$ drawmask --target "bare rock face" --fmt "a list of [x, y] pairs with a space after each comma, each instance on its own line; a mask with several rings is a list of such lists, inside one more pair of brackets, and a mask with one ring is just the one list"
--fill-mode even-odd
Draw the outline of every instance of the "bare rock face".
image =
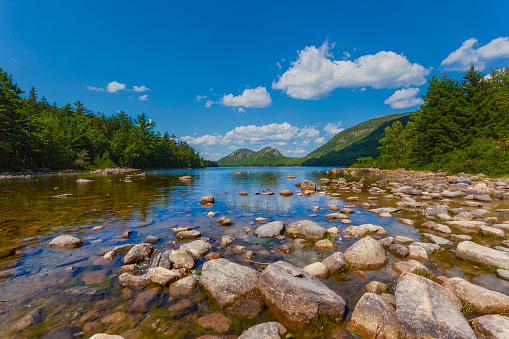
[[344, 252], [344, 256], [349, 265], [356, 269], [368, 270], [371, 269], [377, 269], [385, 265], [387, 259], [385, 250], [379, 242], [370, 237], [366, 237], [361, 239], [351, 246]]
[[83, 243], [83, 241], [75, 237], [68, 235], [62, 235], [55, 238], [49, 242], [47, 246], [56, 249], [72, 249], [81, 247]]
[[509, 338], [509, 318], [503, 316], [497, 315], [486, 315], [474, 319], [472, 322], [472, 326], [474, 331], [479, 338], [484, 339], [492, 338], [496, 339]]
[[431, 280], [408, 273], [404, 273], [399, 280], [396, 289], [396, 314], [398, 322], [400, 326], [400, 338], [467, 338], [472, 339], [476, 338], [475, 334], [464, 317], [460, 310], [461, 304], [457, 298], [449, 291]]
[[224, 309], [238, 304], [250, 298], [259, 294], [259, 272], [251, 268], [243, 266], [233, 263], [226, 259], [221, 258], [206, 262], [203, 266], [202, 272], [200, 280], [201, 285], [219, 306]]
[[126, 265], [133, 264], [141, 262], [146, 258], [150, 256], [153, 250], [153, 246], [152, 245], [147, 243], [142, 243], [144, 244], [140, 244], [136, 245], [129, 250], [126, 255], [123, 259], [124, 264]]
[[265, 323], [261, 323], [251, 327], [244, 331], [237, 339], [258, 339], [262, 338], [267, 339], [282, 339], [286, 338], [287, 329], [284, 326], [277, 322], [269, 322]]
[[254, 232], [255, 235], [262, 238], [275, 237], [273, 236], [281, 235], [285, 228], [285, 224], [283, 222], [279, 221], [274, 221], [261, 226], [257, 228]]
[[455, 294], [462, 302], [470, 307], [476, 313], [482, 314], [509, 313], [509, 296], [495, 291], [492, 291], [483, 287], [476, 285], [458, 277], [446, 279], [443, 286]]
[[457, 258], [476, 264], [481, 265], [489, 265], [498, 268], [509, 270], [509, 254], [505, 252], [493, 249], [483, 246], [477, 244], [470, 241], [463, 241], [458, 244], [456, 251]]
[[260, 276], [260, 292], [264, 302], [279, 321], [303, 325], [311, 323], [320, 314], [341, 319], [344, 316], [346, 303], [341, 297], [332, 291], [316, 278], [304, 271], [286, 262], [279, 261], [268, 266]]
[[358, 334], [362, 334], [371, 338], [383, 338], [390, 339], [399, 337], [399, 326], [396, 315], [395, 309], [376, 294], [372, 293], [365, 293], [361, 298], [355, 307], [354, 311], [350, 320], [347, 326], [347, 329]]
[[320, 238], [327, 232], [326, 229], [314, 222], [309, 220], [303, 220], [294, 222], [286, 227], [286, 234], [293, 237], [299, 237], [315, 239]]

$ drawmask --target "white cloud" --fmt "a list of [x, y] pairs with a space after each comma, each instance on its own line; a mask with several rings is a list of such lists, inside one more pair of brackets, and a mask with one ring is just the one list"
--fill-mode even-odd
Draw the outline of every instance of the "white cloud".
[[344, 130], [344, 128], [340, 128], [342, 124], [342, 122], [340, 121], [336, 123], [328, 123], [323, 129], [326, 133], [326, 135], [333, 136], [339, 133]]
[[228, 146], [228, 149], [232, 150], [234, 149], [238, 149], [241, 147], [237, 146]]
[[86, 86], [87, 89], [91, 91], [100, 92], [104, 92], [104, 89], [102, 88], [100, 88], [92, 86]]
[[373, 55], [364, 55], [352, 61], [348, 60], [332, 60], [332, 55], [327, 41], [319, 48], [310, 45], [298, 53], [298, 59], [292, 63], [290, 68], [272, 84], [272, 88], [281, 90], [291, 97], [305, 100], [317, 99], [327, 95], [336, 88], [352, 88], [369, 86], [376, 89], [385, 88], [396, 88], [404, 86], [421, 85], [426, 82], [425, 76], [429, 74], [429, 70], [419, 64], [410, 62], [404, 55], [389, 51], [381, 51]]
[[423, 103], [423, 99], [416, 97], [416, 96], [420, 90], [419, 88], [410, 88], [398, 90], [392, 95], [384, 101], [384, 104], [390, 104], [391, 108], [396, 109], [402, 109], [419, 105]]
[[144, 101], [148, 101], [149, 99], [148, 100], [148, 95], [142, 95], [138, 97], [139, 100]]
[[183, 135], [182, 140], [187, 142], [192, 145], [202, 145], [207, 147], [214, 146], [222, 145], [223, 143], [223, 137], [220, 135], [205, 135], [200, 137], [184, 136]]
[[281, 150], [281, 151], [284, 155], [297, 157], [301, 157], [308, 154], [309, 152], [304, 149], [300, 148], [296, 148], [295, 150]]
[[505, 59], [509, 58], [509, 37], [498, 37], [487, 44], [475, 48], [478, 44], [478, 40], [474, 38], [471, 38], [463, 42], [463, 44], [456, 50], [450, 53], [447, 58], [441, 62], [441, 66], [445, 66], [446, 69], [453, 70], [467, 70], [470, 66], [471, 62], [475, 63], [476, 69], [484, 70], [489, 61], [497, 59]]
[[210, 108], [214, 103], [215, 102], [211, 100], [207, 100], [205, 104], [206, 109], [207, 108]]
[[213, 161], [221, 159], [223, 156], [222, 154], [218, 153], [213, 153], [215, 154], [211, 154], [208, 158], [210, 159], [208, 160], [215, 160]]
[[304, 126], [306, 127], [302, 128], [297, 136], [300, 138], [311, 138], [311, 139], [316, 137], [321, 133], [317, 130], [316, 130], [314, 126]]
[[244, 108], [240, 107], [238, 109], [239, 114], [240, 113], [245, 113], [246, 111]]
[[344, 53], [343, 51], [344, 59], [347, 59], [351, 57], [351, 54], [349, 52], [345, 51]]
[[202, 99], [206, 99], [207, 97], [206, 95], [202, 96], [201, 95], [197, 95], [195, 99], [193, 100], [196, 102], [201, 102]]
[[271, 106], [272, 102], [270, 95], [267, 91], [265, 87], [260, 86], [253, 89], [245, 89], [241, 95], [237, 96], [233, 96], [233, 94], [224, 95], [221, 102], [224, 106], [241, 107], [250, 108], [261, 108]]
[[115, 81], [111, 82], [107, 85], [106, 90], [110, 93], [117, 93], [118, 91], [125, 90], [126, 88], [126, 84], [119, 83]]
[[278, 62], [277, 61], [276, 66], [277, 66], [280, 71], [282, 67], [280, 63]]
[[320, 137], [318, 138], [317, 138], [313, 141], [317, 144], [320, 145], [324, 144], [325, 140], [325, 137]]
[[150, 88], [145, 87], [147, 86], [141, 85], [143, 86], [133, 86], [132, 91], [137, 92], [141, 92], [150, 91]]

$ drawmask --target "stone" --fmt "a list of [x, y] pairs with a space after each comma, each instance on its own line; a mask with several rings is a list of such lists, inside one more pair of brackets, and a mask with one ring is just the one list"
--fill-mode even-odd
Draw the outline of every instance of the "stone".
[[202, 197], [199, 202], [201, 203], [199, 204], [206, 205], [210, 205], [214, 204], [214, 198], [211, 196], [204, 196], [206, 197]]
[[191, 275], [189, 276], [181, 279], [171, 284], [169, 288], [169, 295], [174, 296], [187, 295], [193, 292], [196, 288], [197, 284], [197, 279], [193, 276]]
[[329, 220], [333, 220], [348, 219], [348, 216], [346, 214], [340, 213], [331, 213], [326, 215], [325, 214], [325, 218]]
[[459, 243], [456, 249], [456, 257], [462, 260], [470, 262], [474, 264], [483, 265], [488, 265], [496, 268], [500, 268], [504, 269], [509, 270], [509, 254], [504, 252], [500, 251], [476, 244], [470, 241], [464, 241]]
[[240, 196], [247, 196], [248, 194], [249, 193], [244, 191], [237, 194]]
[[509, 232], [509, 224], [505, 223], [504, 224], [500, 224], [496, 223], [498, 224], [492, 224], [491, 227], [502, 230], [505, 232]]
[[392, 237], [388, 237], [378, 240], [378, 241], [384, 248], [388, 248], [393, 242], [394, 238]]
[[404, 245], [398, 244], [391, 244], [388, 248], [388, 250], [390, 253], [399, 257], [404, 257], [408, 256], [408, 250]]
[[117, 335], [113, 335], [101, 333], [96, 333], [98, 334], [94, 334], [90, 339], [124, 339], [124, 336]]
[[238, 254], [242, 254], [246, 252], [247, 250], [248, 249], [244, 246], [238, 245], [234, 245], [232, 248], [233, 253]]
[[149, 282], [150, 281], [146, 278], [141, 276], [135, 276], [128, 273], [121, 273], [119, 277], [119, 284], [125, 287], [132, 288], [142, 288], [148, 286]]
[[282, 339], [286, 338], [287, 331], [284, 326], [277, 322], [268, 322], [259, 324], [253, 326], [244, 331], [237, 339], [258, 339], [262, 338], [267, 339]]
[[425, 233], [423, 233], [422, 236], [427, 240], [434, 244], [439, 245], [446, 245], [450, 244], [450, 241], [444, 238], [437, 236], [433, 234]]
[[[327, 205], [327, 208], [332, 211], [336, 211], [335, 212], [339, 211], [339, 206], [337, 205]], [[317, 212], [319, 208], [318, 207], [318, 206], [314, 206], [317, 207], [316, 210]], [[314, 208], [313, 210], [315, 210]]]
[[418, 275], [427, 276], [431, 273], [430, 272], [424, 265], [417, 261], [413, 260], [409, 260], [407, 261], [403, 261], [397, 262], [392, 264], [391, 267], [397, 274], [409, 273], [413, 273]]
[[382, 227], [377, 225], [369, 224], [362, 224], [364, 225], [356, 226], [350, 226], [345, 229], [345, 230], [349, 235], [354, 236], [360, 237], [364, 236], [368, 234], [373, 234], [380, 237], [385, 237], [387, 234], [386, 230]]
[[144, 261], [145, 259], [146, 258], [150, 256], [153, 250], [153, 246], [151, 244], [143, 243], [144, 244], [140, 244], [136, 245], [129, 250], [123, 259], [123, 261], [125, 265], [138, 263]]
[[372, 281], [365, 285], [363, 290], [367, 293], [371, 293], [380, 294], [387, 293], [390, 291], [390, 287], [386, 284], [376, 281]]
[[343, 272], [347, 269], [348, 265], [346, 261], [342, 252], [335, 252], [335, 253], [331, 255], [324, 259], [323, 259], [322, 263], [326, 266], [330, 274], [334, 274]]
[[72, 249], [81, 247], [83, 243], [83, 241], [75, 237], [68, 235], [62, 235], [53, 239], [49, 242], [47, 246], [56, 249]]
[[392, 218], [392, 215], [390, 213], [384, 212], [385, 213], [381, 213], [380, 212], [379, 217], [384, 218]]
[[340, 234], [340, 232], [338, 228], [336, 227], [329, 227], [331, 228], [327, 228], [327, 233], [331, 235], [332, 236], [336, 236]]
[[505, 238], [505, 231], [497, 228], [486, 226], [481, 226], [479, 232], [480, 230], [480, 234], [487, 236], [492, 236], [500, 238]]
[[283, 253], [288, 254], [292, 252], [292, 250], [291, 246], [287, 245], [288, 244], [285, 244], [278, 246], [278, 249]]
[[255, 228], [254, 234], [259, 237], [264, 238], [273, 237], [279, 235], [280, 235], [284, 232], [285, 226], [284, 222], [278, 221], [274, 221], [261, 226], [256, 229]]
[[302, 192], [309, 191], [316, 191], [316, 184], [310, 181], [306, 181], [308, 180], [305, 181], [300, 183], [300, 187]]
[[177, 250], [172, 250], [169, 254], [169, 258], [172, 262], [175, 269], [184, 268], [188, 270], [193, 270], [196, 266], [196, 260], [195, 258], [190, 251], [186, 251], [188, 250], [181, 248]]
[[385, 250], [377, 241], [370, 237], [366, 237], [361, 239], [351, 246], [344, 252], [344, 256], [349, 265], [356, 269], [377, 269], [385, 265], [387, 259]]
[[480, 314], [509, 313], [509, 296], [495, 291], [492, 291], [483, 287], [473, 284], [459, 277], [446, 279], [442, 285], [456, 295], [463, 303], [465, 305], [471, 308], [473, 312]]
[[286, 262], [279, 261], [270, 265], [261, 273], [259, 286], [262, 299], [272, 313], [279, 321], [305, 325], [312, 323], [315, 318], [320, 315], [328, 316], [341, 319], [344, 316], [346, 303], [342, 298], [327, 287], [319, 280], [306, 272]]
[[168, 285], [178, 279], [178, 275], [176, 274], [172, 271], [168, 269], [161, 267], [156, 267], [154, 268], [150, 268], [146, 274], [146, 278], [155, 283], [163, 286]]
[[454, 241], [458, 242], [465, 241], [471, 241], [472, 239], [472, 237], [468, 235], [456, 234], [451, 234], [451, 240]]
[[220, 246], [222, 247], [226, 247], [228, 246], [235, 241], [237, 239], [229, 235], [223, 235], [221, 238], [220, 242]]
[[387, 338], [385, 339], [399, 338], [399, 326], [394, 308], [388, 304], [376, 294], [372, 293], [365, 293], [358, 302], [347, 325], [347, 329], [357, 334], [360, 334], [370, 338]]
[[447, 198], [459, 198], [464, 196], [465, 195], [463, 192], [459, 191], [444, 191], [440, 193], [442, 197]]
[[492, 201], [491, 197], [487, 194], [478, 194], [473, 196], [474, 200], [486, 202], [492, 202]]
[[405, 245], [405, 246], [410, 244], [414, 242], [414, 239], [409, 238], [407, 237], [399, 236], [395, 236], [393, 240], [393, 243], [396, 244]]
[[426, 251], [423, 247], [412, 245], [410, 245], [406, 248], [408, 248], [408, 258], [421, 261], [429, 261], [429, 259], [428, 255]]
[[220, 225], [226, 226], [230, 226], [232, 223], [231, 219], [224, 217], [222, 217], [218, 219], [217, 222]]
[[262, 217], [258, 217], [253, 220], [256, 222], [265, 222], [269, 220], [268, 218]]
[[466, 221], [473, 220], [474, 218], [474, 217], [471, 213], [467, 212], [461, 212], [452, 218], [453, 221]]
[[230, 328], [232, 320], [227, 317], [220, 312], [216, 312], [204, 316], [198, 319], [198, 323], [202, 328], [213, 330], [219, 333], [227, 333]]
[[209, 211], [207, 214], [208, 217], [215, 217], [216, 215], [216, 213], [212, 211]]
[[280, 195], [284, 197], [289, 197], [293, 195], [294, 193], [292, 191], [288, 190], [284, 190], [278, 193], [280, 194]]
[[84, 286], [75, 286], [64, 290], [63, 293], [66, 294], [76, 295], [83, 296], [89, 296], [99, 294], [100, 290], [98, 287]]
[[175, 304], [169, 307], [168, 310], [173, 316], [182, 316], [186, 315], [191, 312], [196, 308], [196, 306], [193, 302], [188, 299], [183, 299], [181, 300]]
[[473, 319], [472, 323], [472, 327], [474, 331], [478, 338], [482, 339], [486, 339], [491, 338], [496, 339], [509, 338], [509, 318], [503, 316], [497, 315], [486, 315]]
[[483, 218], [488, 216], [492, 213], [490, 211], [483, 209], [478, 209], [470, 211], [470, 214], [474, 216], [476, 218]]
[[323, 239], [318, 241], [314, 244], [314, 246], [315, 248], [321, 250], [329, 250], [334, 249], [334, 244], [328, 239]]
[[425, 251], [429, 254], [431, 254], [435, 252], [440, 250], [441, 248], [440, 246], [436, 244], [419, 242], [415, 242], [411, 244], [415, 246], [419, 246], [425, 249]]
[[42, 308], [36, 308], [28, 313], [15, 323], [15, 324], [12, 329], [13, 332], [20, 331], [30, 326], [32, 326], [41, 323], [45, 320], [47, 315], [46, 311]]
[[173, 233], [177, 233], [185, 231], [188, 231], [192, 229], [191, 227], [175, 227], [170, 229]]
[[328, 277], [329, 273], [327, 266], [325, 265], [321, 262], [315, 262], [304, 267], [302, 270], [319, 279], [324, 279]]
[[430, 222], [426, 222], [420, 225], [421, 228], [430, 229], [436, 232], [445, 234], [446, 235], [450, 234], [452, 233], [451, 229], [447, 226], [442, 224], [436, 223], [432, 221], [428, 221]]
[[294, 222], [290, 224], [286, 228], [286, 235], [293, 237], [299, 237], [315, 239], [320, 238], [326, 233], [326, 229], [314, 222], [309, 220], [299, 220], [301, 221]]
[[240, 317], [250, 319], [260, 316], [261, 312], [261, 308], [259, 298], [258, 296], [248, 299], [241, 303], [230, 308], [226, 309], [226, 312], [231, 315]]
[[81, 337], [82, 328], [75, 326], [63, 326], [52, 331], [43, 337], [41, 338], [44, 339], [73, 339]]
[[95, 332], [101, 329], [104, 325], [100, 322], [96, 321], [97, 322], [89, 322], [84, 324], [83, 327], [83, 331], [88, 332]]
[[204, 289], [221, 308], [227, 308], [243, 302], [249, 298], [258, 295], [259, 279], [259, 272], [251, 268], [243, 266], [233, 263], [226, 259], [221, 258], [206, 262], [203, 266], [200, 280], [200, 284]]
[[175, 238], [181, 240], [191, 239], [195, 239], [201, 236], [201, 234], [199, 231], [193, 230], [189, 230], [191, 231], [183, 231], [176, 234]]
[[145, 240], [145, 243], [153, 244], [153, 245], [157, 243], [159, 240], [159, 238], [154, 236], [147, 236]]
[[96, 270], [98, 271], [87, 272], [83, 274], [83, 280], [86, 285], [96, 285], [100, 284], [105, 281], [106, 278], [110, 271], [106, 270]]
[[202, 258], [202, 257], [213, 249], [213, 246], [207, 242], [203, 240], [197, 240], [183, 244], [180, 248], [181, 249], [189, 252], [197, 259]]
[[496, 272], [496, 276], [501, 279], [508, 280], [509, 282], [509, 270], [499, 269], [497, 269]]
[[156, 301], [158, 292], [158, 289], [150, 289], [152, 290], [145, 291], [139, 294], [136, 298], [131, 306], [131, 311], [135, 312], [144, 313], [145, 313], [149, 311], [152, 304]]
[[170, 251], [169, 250], [162, 253], [160, 253], [154, 256], [151, 263], [150, 267], [162, 267], [167, 269], [171, 269], [173, 268], [173, 264], [170, 259], [169, 256]]
[[122, 232], [121, 237], [125, 239], [129, 239], [129, 238], [133, 231], [127, 231], [123, 233]]
[[434, 282], [426, 278], [417, 276], [411, 273], [403, 273], [399, 279], [396, 288], [396, 315], [400, 328], [400, 334], [401, 338], [462, 338], [475, 339], [476, 336], [463, 315], [460, 310], [461, 304], [451, 292]]

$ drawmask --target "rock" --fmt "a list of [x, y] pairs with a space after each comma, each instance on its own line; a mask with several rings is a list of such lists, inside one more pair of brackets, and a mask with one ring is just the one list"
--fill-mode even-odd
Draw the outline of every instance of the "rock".
[[99, 270], [97, 271], [87, 272], [83, 274], [83, 280], [86, 285], [96, 285], [100, 284], [105, 281], [106, 278], [110, 271], [106, 270]]
[[229, 235], [223, 235], [221, 238], [220, 242], [220, 246], [222, 247], [226, 247], [228, 246], [235, 241], [237, 239]]
[[344, 316], [346, 303], [341, 297], [332, 291], [316, 278], [304, 271], [286, 262], [279, 261], [268, 266], [260, 276], [260, 291], [263, 301], [269, 308], [274, 316], [281, 321], [286, 321], [303, 325], [309, 324], [320, 314], [341, 319]]
[[356, 202], [360, 201], [360, 198], [356, 196], [351, 196], [353, 197], [349, 197], [345, 200], [348, 202]]
[[377, 269], [385, 265], [387, 261], [386, 253], [384, 249], [377, 241], [370, 237], [366, 237], [361, 239], [351, 246], [344, 252], [344, 256], [349, 265], [356, 269]]
[[55, 329], [43, 337], [41, 338], [44, 339], [73, 339], [82, 337], [81, 333], [82, 331], [83, 330], [79, 327], [75, 326], [66, 326]]
[[400, 211], [400, 209], [391, 207], [384, 207], [382, 208], [372, 209], [370, 210], [371, 212], [379, 214], [384, 213], [395, 213], [399, 211]]
[[470, 207], [482, 207], [482, 203], [475, 202], [471, 201], [464, 201], [460, 203], [460, 205]]
[[387, 234], [386, 230], [382, 227], [377, 225], [369, 224], [362, 224], [364, 225], [356, 226], [350, 226], [345, 229], [345, 230], [349, 235], [354, 236], [362, 237], [368, 234], [373, 234], [380, 237], [385, 237]]
[[183, 231], [176, 234], [175, 238], [181, 240], [191, 239], [195, 239], [201, 236], [201, 234], [199, 231], [193, 230], [189, 230], [191, 231]]
[[409, 260], [407, 261], [403, 261], [397, 262], [392, 264], [391, 267], [397, 274], [409, 273], [413, 273], [419, 275], [425, 276], [429, 276], [430, 272], [424, 265], [417, 261], [413, 260]]
[[388, 250], [390, 253], [399, 257], [404, 257], [408, 256], [408, 249], [404, 246], [400, 244], [391, 244], [388, 248]]
[[184, 269], [190, 270], [194, 269], [196, 266], [196, 262], [195, 258], [190, 251], [186, 251], [188, 250], [181, 248], [177, 250], [172, 250], [169, 254], [169, 258], [172, 262], [173, 263], [173, 267], [177, 269], [182, 268], [186, 268]]
[[244, 246], [238, 245], [234, 245], [232, 248], [233, 253], [237, 254], [241, 254], [246, 252], [247, 250], [248, 249]]
[[248, 194], [249, 193], [244, 191], [237, 194], [240, 196], [247, 196]]
[[384, 218], [392, 218], [392, 215], [389, 213], [384, 212], [386, 213], [381, 213], [380, 212], [379, 217]]
[[408, 273], [404, 273], [400, 278], [396, 287], [396, 301], [397, 305], [396, 312], [397, 319], [400, 326], [400, 334], [402, 338], [467, 338], [475, 339], [476, 337], [460, 310], [461, 305], [455, 296], [446, 289], [431, 280]]
[[343, 253], [339, 252], [335, 252], [335, 253], [331, 255], [324, 259], [323, 259], [322, 263], [326, 266], [330, 274], [340, 273], [345, 270], [348, 266], [344, 257]]
[[187, 243], [183, 244], [180, 248], [180, 249], [185, 250], [189, 252], [197, 259], [202, 258], [202, 257], [213, 249], [213, 246], [207, 242], [203, 240], [197, 240]]
[[509, 224], [505, 223], [503, 224], [493, 224], [491, 227], [502, 230], [505, 232], [509, 232]]
[[431, 254], [435, 252], [440, 250], [441, 248], [440, 246], [436, 244], [419, 242], [415, 242], [411, 244], [415, 246], [419, 246], [425, 249], [425, 251], [429, 254]]
[[128, 273], [121, 273], [119, 277], [119, 284], [125, 287], [132, 288], [142, 288], [148, 286], [149, 282], [150, 281], [146, 278], [141, 276], [135, 276]]
[[253, 269], [233, 263], [225, 259], [217, 259], [204, 263], [200, 280], [201, 285], [218, 305], [223, 309], [240, 303], [258, 294], [259, 280], [259, 272]]
[[229, 330], [232, 321], [226, 316], [219, 312], [215, 312], [202, 317], [198, 319], [198, 323], [202, 328], [213, 330], [219, 333], [225, 333]]
[[68, 235], [62, 235], [55, 238], [49, 242], [47, 246], [52, 248], [59, 249], [67, 249], [78, 248], [82, 246], [83, 242], [83, 241], [75, 237]]
[[187, 175], [179, 177], [179, 180], [184, 181], [194, 180], [193, 179], [193, 177], [189, 175]]
[[152, 290], [145, 291], [139, 294], [136, 298], [131, 306], [131, 311], [135, 312], [144, 313], [145, 313], [149, 311], [151, 306], [157, 298], [158, 290], [159, 289], [150, 289]]
[[267, 339], [282, 339], [286, 338], [287, 329], [284, 326], [277, 322], [268, 322], [259, 324], [253, 326], [244, 331], [237, 339], [258, 339], [262, 338]]
[[423, 247], [412, 245], [410, 245], [406, 248], [408, 248], [408, 258], [423, 261], [429, 261], [429, 258], [426, 251]]
[[278, 249], [283, 253], [288, 254], [292, 252], [292, 250], [291, 246], [287, 245], [288, 244], [285, 244], [278, 246]]
[[98, 321], [94, 322], [89, 322], [84, 324], [83, 327], [83, 331], [86, 332], [96, 332], [101, 329], [104, 325], [100, 322], [96, 322]]
[[452, 233], [451, 229], [448, 226], [430, 221], [428, 222], [426, 222], [420, 225], [421, 228], [430, 229], [436, 232], [442, 233], [447, 235]]
[[18, 331], [20, 331], [30, 326], [32, 326], [43, 322], [46, 318], [47, 314], [43, 308], [37, 308], [31, 311], [19, 320], [16, 322], [12, 329], [13, 332]]
[[365, 293], [358, 302], [353, 312], [350, 320], [347, 326], [347, 329], [357, 334], [360, 334], [370, 338], [399, 338], [399, 326], [394, 308], [388, 304], [381, 298], [377, 295], [373, 293]]
[[231, 219], [229, 219], [225, 217], [222, 217], [217, 220], [217, 223], [224, 226], [228, 226], [232, 224], [232, 223]]
[[197, 281], [197, 280], [193, 275], [186, 277], [179, 280], [171, 284], [169, 288], [169, 293], [171, 296], [175, 296], [186, 295], [191, 293], [196, 289]]
[[505, 247], [509, 248], [509, 239], [507, 240], [503, 240], [501, 243], [502, 246]]
[[290, 224], [286, 227], [286, 234], [293, 237], [299, 237], [310, 238], [315, 239], [320, 238], [326, 233], [326, 229], [320, 226], [316, 223], [312, 221], [308, 220], [299, 220], [301, 221], [294, 222]]
[[292, 191], [288, 190], [284, 190], [278, 193], [280, 194], [280, 195], [284, 197], [289, 197], [293, 195], [294, 193]]
[[63, 293], [66, 294], [76, 295], [83, 296], [89, 296], [98, 294], [100, 291], [100, 289], [96, 287], [86, 286], [75, 286], [64, 290]]
[[146, 278], [153, 282], [164, 286], [169, 284], [178, 279], [178, 275], [176, 274], [172, 271], [168, 269], [161, 267], [156, 267], [154, 268], [150, 268], [146, 274]]
[[214, 203], [214, 198], [211, 196], [204, 196], [206, 197], [202, 197], [199, 202], [201, 203], [199, 204], [206, 205], [213, 205]]
[[509, 270], [499, 269], [497, 269], [496, 272], [496, 276], [501, 279], [508, 280], [509, 282]]
[[314, 244], [314, 246], [315, 248], [321, 250], [329, 250], [334, 249], [334, 244], [328, 239], [323, 239], [318, 241]]
[[124, 337], [119, 335], [112, 335], [101, 333], [96, 333], [98, 334], [94, 334], [90, 339], [124, 339]]
[[450, 244], [450, 241], [444, 238], [432, 234], [426, 233], [424, 233], [422, 234], [424, 238], [434, 244], [441, 245], [446, 245]]
[[257, 228], [254, 232], [255, 235], [262, 238], [273, 237], [282, 234], [285, 228], [285, 224], [283, 222], [279, 221], [274, 221], [261, 226]]
[[481, 265], [488, 265], [496, 268], [500, 268], [504, 269], [509, 270], [509, 254], [483, 246], [474, 243], [470, 241], [463, 241], [458, 244], [456, 251], [456, 257], [463, 260], [476, 264]]
[[480, 286], [472, 284], [461, 278], [460, 277], [446, 279], [442, 285], [456, 295], [463, 303], [465, 305], [471, 308], [473, 312], [480, 314], [486, 314], [505, 313], [509, 312], [509, 296], [495, 291], [492, 291]]
[[452, 218], [453, 221], [466, 221], [473, 220], [474, 218], [474, 217], [471, 213], [467, 212], [461, 212]]
[[390, 291], [390, 287], [386, 284], [376, 281], [372, 281], [365, 285], [363, 290], [367, 293], [371, 293], [380, 294], [387, 293]]
[[474, 195], [474, 200], [486, 202], [492, 202], [492, 200], [490, 196], [486, 194], [481, 194], [477, 195]]
[[392, 237], [388, 237], [378, 240], [378, 241], [384, 248], [388, 248], [393, 242], [394, 238]]
[[153, 245], [157, 243], [159, 240], [159, 238], [154, 236], [147, 236], [145, 240], [145, 243], [153, 244]]
[[226, 312], [231, 315], [240, 317], [250, 319], [260, 316], [261, 312], [260, 300], [258, 296], [249, 299], [233, 307], [227, 308]]
[[208, 217], [215, 217], [216, 215], [216, 213], [212, 211], [209, 211], [207, 214]]
[[405, 245], [405, 246], [410, 244], [414, 242], [414, 240], [410, 238], [401, 236], [395, 236], [393, 240], [393, 243], [396, 244]]
[[329, 220], [333, 220], [348, 219], [348, 216], [346, 214], [340, 213], [331, 213], [326, 215], [325, 214], [325, 218]]
[[[337, 205], [327, 205], [327, 208], [332, 211], [336, 211], [335, 212], [339, 211], [339, 206]], [[320, 210], [318, 206], [314, 206], [316, 207], [316, 211]], [[312, 209], [315, 211], [315, 208]]]
[[451, 240], [458, 242], [465, 241], [471, 241], [472, 239], [472, 237], [468, 235], [465, 235], [451, 234]]
[[177, 233], [185, 231], [189, 231], [193, 228], [189, 227], [175, 227], [170, 229], [173, 233]]
[[336, 236], [340, 234], [338, 233], [340, 233], [338, 228], [336, 227], [329, 227], [331, 228], [327, 228], [327, 233], [331, 235], [332, 236]]
[[487, 210], [483, 209], [478, 209], [470, 211], [470, 214], [474, 216], [476, 218], [482, 218], [486, 217], [491, 214], [491, 212]]
[[345, 207], [342, 210], [341, 208], [341, 213], [347, 215], [353, 214], [355, 212], [354, 209]]
[[482, 339], [486, 339], [491, 338], [496, 339], [509, 338], [509, 318], [503, 316], [497, 315], [486, 315], [473, 319], [472, 323], [472, 327], [474, 331], [478, 338]]
[[315, 183], [306, 180], [306, 181], [300, 183], [300, 187], [302, 192], [309, 191], [316, 191], [316, 187]]
[[435, 216], [437, 220], [446, 221], [451, 221], [453, 218], [447, 214], [439, 214]]
[[125, 239], [129, 239], [129, 238], [132, 233], [132, 231], [127, 231], [123, 233], [122, 232], [121, 237]]
[[327, 266], [320, 262], [315, 262], [304, 267], [302, 270], [319, 279], [324, 279], [328, 277], [329, 273]]
[[500, 238], [505, 238], [505, 231], [497, 228], [486, 226], [481, 226], [480, 229], [480, 233], [483, 235], [488, 236], [492, 236]]
[[144, 244], [139, 244], [132, 247], [123, 259], [124, 264], [128, 265], [129, 264], [133, 264], [141, 262], [145, 260], [145, 258], [149, 257], [151, 254], [153, 250], [153, 246], [151, 244], [143, 243]]
[[169, 307], [168, 310], [173, 316], [182, 316], [186, 315], [191, 312], [196, 308], [196, 306], [193, 302], [188, 299], [183, 299], [181, 300], [175, 304]]
[[459, 191], [444, 191], [440, 193], [442, 197], [447, 198], [456, 198], [463, 197], [465, 194], [463, 192]]
[[173, 268], [173, 264], [169, 258], [169, 254], [170, 252], [169, 250], [162, 253], [160, 253], [154, 256], [151, 263], [150, 267], [162, 267], [167, 269], [171, 269]]
[[463, 183], [469, 185], [471, 184], [471, 180], [467, 178], [463, 177], [458, 177], [455, 182], [455, 184]]

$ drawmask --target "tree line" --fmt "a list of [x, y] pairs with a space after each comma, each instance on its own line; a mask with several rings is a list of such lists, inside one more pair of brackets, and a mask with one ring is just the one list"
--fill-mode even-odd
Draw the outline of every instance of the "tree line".
[[493, 176], [507, 175], [509, 171], [509, 67], [493, 69], [487, 76], [476, 70], [473, 63], [469, 70], [465, 71], [460, 81], [446, 74], [439, 76], [434, 75], [428, 82], [428, 90], [422, 95], [423, 103], [405, 127], [399, 120], [386, 128], [384, 137], [380, 139], [380, 155], [376, 158], [359, 158], [355, 167], [378, 167], [384, 169], [404, 168], [422, 170], [446, 170], [451, 172], [482, 173]]
[[183, 141], [177, 141], [174, 135], [155, 131], [156, 124], [143, 113], [133, 118], [122, 111], [110, 116], [88, 109], [80, 101], [60, 107], [55, 104], [50, 104], [44, 95], [40, 100], [33, 86], [27, 98], [20, 97], [23, 92], [6, 72], [0, 67], [0, 170], [32, 169], [37, 171], [41, 168], [60, 169], [85, 169], [115, 167], [119, 166], [135, 168], [163, 168], [204, 167], [205, 162], [191, 146]]

